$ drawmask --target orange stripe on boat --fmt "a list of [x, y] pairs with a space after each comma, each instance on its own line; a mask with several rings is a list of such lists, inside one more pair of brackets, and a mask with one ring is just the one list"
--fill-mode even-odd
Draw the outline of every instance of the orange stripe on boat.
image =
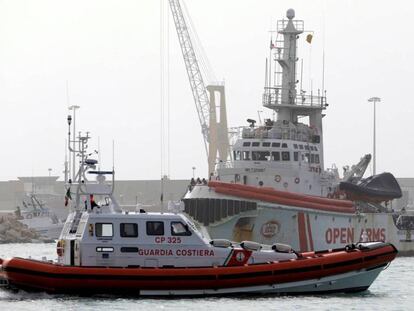
[[309, 208], [333, 212], [348, 213], [354, 213], [355, 210], [354, 207], [345, 207], [335, 206], [324, 204], [306, 201], [292, 199], [284, 197], [281, 197], [260, 193], [248, 190], [242, 190], [226, 187], [216, 187], [215, 192], [248, 199], [255, 200], [270, 202], [280, 204], [299, 207], [304, 208]]
[[268, 187], [257, 187], [253, 186], [230, 183], [223, 182], [217, 181], [209, 181], [208, 185], [209, 187], [235, 189], [245, 191], [252, 191], [256, 193], [266, 194], [279, 197], [291, 199], [316, 203], [328, 205], [332, 206], [353, 208], [353, 202], [348, 200], [333, 199], [322, 197], [302, 194], [285, 191], [278, 190]]
[[312, 233], [311, 229], [310, 220], [309, 214], [306, 215], [307, 227], [308, 235], [310, 250], [312, 251], [314, 250], [313, 241]]
[[306, 237], [305, 220], [304, 213], [300, 212], [298, 214], [298, 230], [299, 238], [300, 250], [301, 252], [305, 252], [308, 251], [307, 241]]

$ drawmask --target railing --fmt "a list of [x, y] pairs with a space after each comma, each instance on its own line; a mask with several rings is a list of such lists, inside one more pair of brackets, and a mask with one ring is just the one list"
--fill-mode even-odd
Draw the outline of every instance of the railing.
[[[277, 23], [277, 30], [278, 32], [282, 32], [287, 26], [287, 25], [290, 20], [286, 19], [288, 20], [282, 19], [284, 20], [278, 20]], [[298, 32], [303, 32], [304, 30], [304, 21], [302, 20], [292, 20], [294, 26]]]
[[317, 95], [313, 95], [312, 93], [309, 95], [303, 93], [298, 95], [293, 98], [293, 103], [289, 102], [282, 102], [282, 87], [265, 87], [265, 93], [263, 94], [262, 101], [263, 106], [270, 108], [278, 107], [276, 106], [281, 105], [287, 105], [292, 104], [300, 106], [312, 107], [325, 109], [327, 105], [326, 98], [326, 94], [325, 96], [321, 95], [319, 89]]
[[233, 168], [233, 161], [228, 160], [226, 161], [221, 161], [216, 163], [216, 168], [219, 169], [229, 168]]
[[273, 48], [273, 53], [274, 59], [279, 61], [281, 60], [285, 60], [285, 61], [289, 59], [289, 53], [286, 53], [290, 50], [287, 48], [283, 47], [283, 41], [279, 41], [282, 43], [280, 43]]

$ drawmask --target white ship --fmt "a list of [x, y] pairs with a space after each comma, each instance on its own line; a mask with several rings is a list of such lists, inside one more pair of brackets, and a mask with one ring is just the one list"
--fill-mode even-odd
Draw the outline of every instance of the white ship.
[[[35, 230], [40, 236], [52, 239], [58, 239], [61, 231], [62, 231], [65, 217], [68, 213], [67, 209], [62, 211], [58, 208], [50, 209], [42, 198], [42, 195], [38, 195], [34, 193], [27, 193], [22, 201], [23, 208], [17, 207], [16, 213], [20, 222]], [[51, 194], [50, 197], [54, 198]], [[62, 218], [58, 217], [59, 214]], [[62, 198], [58, 198], [62, 201]]]
[[[344, 172], [344, 176], [341, 180], [336, 169], [324, 169], [322, 121], [327, 104], [325, 91], [312, 92], [297, 91], [297, 41], [304, 30], [304, 21], [294, 19], [295, 12], [291, 8], [287, 13], [287, 18], [277, 22], [277, 39], [271, 42], [271, 59], [267, 61], [266, 78], [263, 99], [263, 106], [274, 111], [277, 118], [265, 120], [263, 125], [256, 126], [255, 121], [248, 118], [249, 125], [241, 128], [240, 134], [233, 146], [233, 160], [231, 164], [219, 163], [215, 175], [210, 176], [209, 184], [192, 184], [184, 199], [185, 211], [192, 219], [205, 227], [212, 238], [226, 238], [234, 241], [251, 240], [261, 243], [271, 244], [277, 242], [286, 243], [302, 251], [308, 251], [335, 248], [360, 241], [362, 237], [371, 241], [382, 240], [393, 243], [403, 255], [414, 254], [414, 243], [411, 232], [414, 228], [414, 216], [401, 211], [393, 212], [390, 201], [401, 196], [401, 190], [393, 175], [386, 173], [362, 179], [371, 158], [370, 154], [364, 156], [359, 163]], [[310, 41], [312, 37], [308, 35], [306, 39]]]

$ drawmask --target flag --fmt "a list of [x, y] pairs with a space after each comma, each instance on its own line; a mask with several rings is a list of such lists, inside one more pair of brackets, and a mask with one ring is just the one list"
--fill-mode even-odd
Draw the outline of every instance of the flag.
[[310, 44], [312, 42], [313, 36], [312, 34], [308, 34], [306, 37], [306, 41]]

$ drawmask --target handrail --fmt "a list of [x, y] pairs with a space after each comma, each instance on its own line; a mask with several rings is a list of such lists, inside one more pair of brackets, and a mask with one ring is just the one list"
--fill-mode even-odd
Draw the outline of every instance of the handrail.
[[[310, 94], [311, 95], [304, 94], [300, 94], [295, 97], [293, 101], [295, 105], [302, 106], [312, 107], [325, 109], [327, 104], [326, 103], [326, 96], [321, 96], [320, 94], [316, 95]], [[262, 102], [263, 106], [271, 108], [278, 105], [287, 105], [290, 103], [284, 103], [282, 100], [282, 93], [283, 87], [265, 87], [265, 92], [263, 95]]]

